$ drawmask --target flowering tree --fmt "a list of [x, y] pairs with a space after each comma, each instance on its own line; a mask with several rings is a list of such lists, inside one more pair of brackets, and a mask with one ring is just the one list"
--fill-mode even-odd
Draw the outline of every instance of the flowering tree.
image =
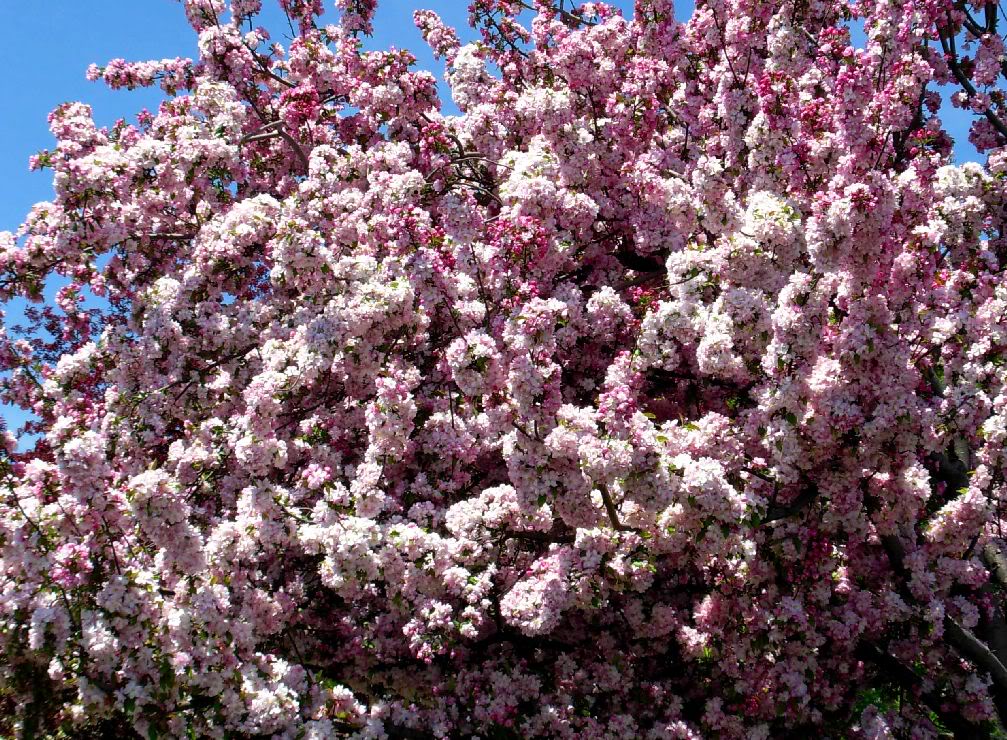
[[[364, 52], [375, 0], [337, 0], [336, 24], [325, 25], [321, 0], [281, 0], [296, 36], [283, 48], [254, 24], [261, 0], [184, 0], [201, 57], [140, 63], [116, 60], [89, 73], [115, 87], [160, 85], [169, 97], [157, 113], [99, 130], [85, 104], [64, 104], [50, 115], [57, 146], [33, 161], [55, 173], [55, 201], [36, 205], [17, 234], [0, 235], [0, 297], [39, 300], [49, 278], [62, 279], [55, 303], [29, 311], [30, 330], [0, 335], [3, 399], [34, 413], [41, 438], [25, 453], [7, 432], [0, 473], [0, 731], [24, 736], [171, 736], [599, 738], [781, 737], [818, 732], [866, 737], [994, 734], [1007, 718], [1007, 542], [1002, 535], [1007, 464], [1006, 102], [998, 82], [1005, 68], [996, 3], [708, 0], [683, 25], [667, 0], [638, 0], [631, 21], [604, 4], [475, 0], [469, 13], [483, 41], [466, 45], [430, 11], [414, 19], [447, 70], [459, 116], [442, 115], [434, 80], [405, 52]], [[977, 114], [971, 138], [988, 163], [954, 166], [938, 114], [941, 85]]]

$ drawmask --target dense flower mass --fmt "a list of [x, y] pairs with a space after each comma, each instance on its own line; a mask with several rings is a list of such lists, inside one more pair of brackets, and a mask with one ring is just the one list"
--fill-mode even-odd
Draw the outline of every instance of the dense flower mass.
[[[27, 737], [271, 737], [698, 738], [987, 736], [1007, 721], [1007, 355], [1005, 58], [996, 5], [987, 2], [702, 0], [688, 22], [676, 22], [670, 0], [637, 0], [631, 19], [606, 4], [474, 0], [470, 12], [476, 43], [425, 10], [415, 24], [441, 59], [458, 116], [444, 114], [435, 79], [405, 51], [365, 51], [360, 37], [374, 29], [375, 0], [280, 0], [294, 38], [279, 44], [255, 23], [260, 0], [183, 0], [200, 58], [110, 63], [87, 72], [114, 87], [161, 86], [168, 97], [157, 112], [100, 129], [83, 103], [61, 105], [49, 118], [57, 144], [31, 162], [54, 172], [55, 200], [35, 206], [18, 232], [0, 234], [0, 298], [41, 301], [47, 284], [59, 286], [55, 301], [30, 308], [26, 332], [0, 331], [0, 396], [34, 414], [38, 439], [27, 452], [6, 432], [0, 457], [0, 734]], [[939, 114], [942, 93], [977, 115], [971, 138], [988, 162], [955, 166]]]

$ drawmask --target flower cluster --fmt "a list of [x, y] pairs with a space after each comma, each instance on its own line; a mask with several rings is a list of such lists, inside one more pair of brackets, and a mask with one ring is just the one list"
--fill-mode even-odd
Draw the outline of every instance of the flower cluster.
[[194, 65], [191, 59], [176, 58], [158, 61], [136, 62], [128, 62], [123, 59], [113, 59], [104, 66], [91, 65], [87, 71], [87, 79], [94, 81], [100, 79], [105, 81], [112, 89], [148, 87], [158, 82], [162, 90], [170, 95], [176, 95], [180, 90], [191, 89], [195, 78]]

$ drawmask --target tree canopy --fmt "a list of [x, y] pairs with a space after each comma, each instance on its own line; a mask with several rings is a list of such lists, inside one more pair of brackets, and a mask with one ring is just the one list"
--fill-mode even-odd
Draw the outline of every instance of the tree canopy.
[[[482, 41], [466, 44], [431, 11], [416, 11], [415, 22], [446, 67], [449, 92], [461, 115], [444, 114], [435, 78], [406, 51], [365, 51], [375, 0], [281, 0], [294, 37], [281, 45], [256, 23], [262, 0], [184, 0], [200, 58], [110, 62], [87, 73], [113, 87], [161, 86], [167, 98], [158, 111], [99, 129], [85, 103], [63, 104], [49, 117], [57, 145], [32, 161], [54, 173], [55, 200], [35, 206], [17, 233], [0, 233], [0, 300], [31, 299], [27, 328], [0, 332], [0, 398], [33, 413], [38, 440], [26, 451], [6, 432], [0, 473], [0, 731], [26, 737], [616, 738], [977, 737], [1000, 734], [1007, 719], [1007, 542], [1002, 532], [1007, 464], [1007, 320], [1003, 10], [995, 3], [940, 0], [701, 0], [688, 22], [676, 22], [670, 0], [638, 0], [630, 19], [604, 3], [474, 0], [469, 16]], [[975, 112], [970, 140], [986, 161], [955, 166], [940, 115], [943, 100]], [[55, 279], [61, 286], [52, 305], [42, 295]]]

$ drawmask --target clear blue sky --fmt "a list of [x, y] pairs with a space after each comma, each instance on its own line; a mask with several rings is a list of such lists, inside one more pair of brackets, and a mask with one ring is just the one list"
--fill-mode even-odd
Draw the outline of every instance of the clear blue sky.
[[[119, 117], [131, 119], [144, 107], [155, 111], [161, 96], [157, 90], [110, 91], [101, 83], [86, 82], [84, 75], [89, 63], [102, 64], [116, 57], [137, 60], [196, 55], [196, 40], [178, 0], [44, 0], [34, 3], [0, 0], [0, 27], [5, 29], [5, 43], [0, 46], [0, 67], [9, 71], [0, 78], [0, 99], [4, 100], [0, 121], [0, 230], [15, 230], [34, 203], [52, 198], [51, 172], [28, 172], [28, 156], [54, 144], [47, 127], [47, 114], [61, 102], [81, 100], [92, 105], [98, 125], [110, 125]], [[466, 26], [468, 0], [381, 0], [375, 24], [376, 36], [366, 44], [371, 48], [406, 47], [419, 57], [419, 66], [442, 76], [444, 65], [434, 62], [412, 21], [413, 9], [426, 8], [437, 11], [446, 22], [457, 27], [465, 42], [476, 37]], [[945, 123], [958, 143], [958, 161], [976, 157], [966, 140], [969, 118], [959, 111], [944, 111]], [[290, 32], [275, 0], [265, 0], [262, 23], [283, 43]], [[0, 414], [15, 428], [24, 417], [10, 409], [0, 409]], [[680, 19], [691, 13], [692, 0], [682, 0], [677, 9]], [[615, 0], [628, 16], [633, 0]], [[18, 305], [9, 306], [9, 321], [19, 314]], [[327, 10], [332, 13], [333, 0], [325, 0]]]

